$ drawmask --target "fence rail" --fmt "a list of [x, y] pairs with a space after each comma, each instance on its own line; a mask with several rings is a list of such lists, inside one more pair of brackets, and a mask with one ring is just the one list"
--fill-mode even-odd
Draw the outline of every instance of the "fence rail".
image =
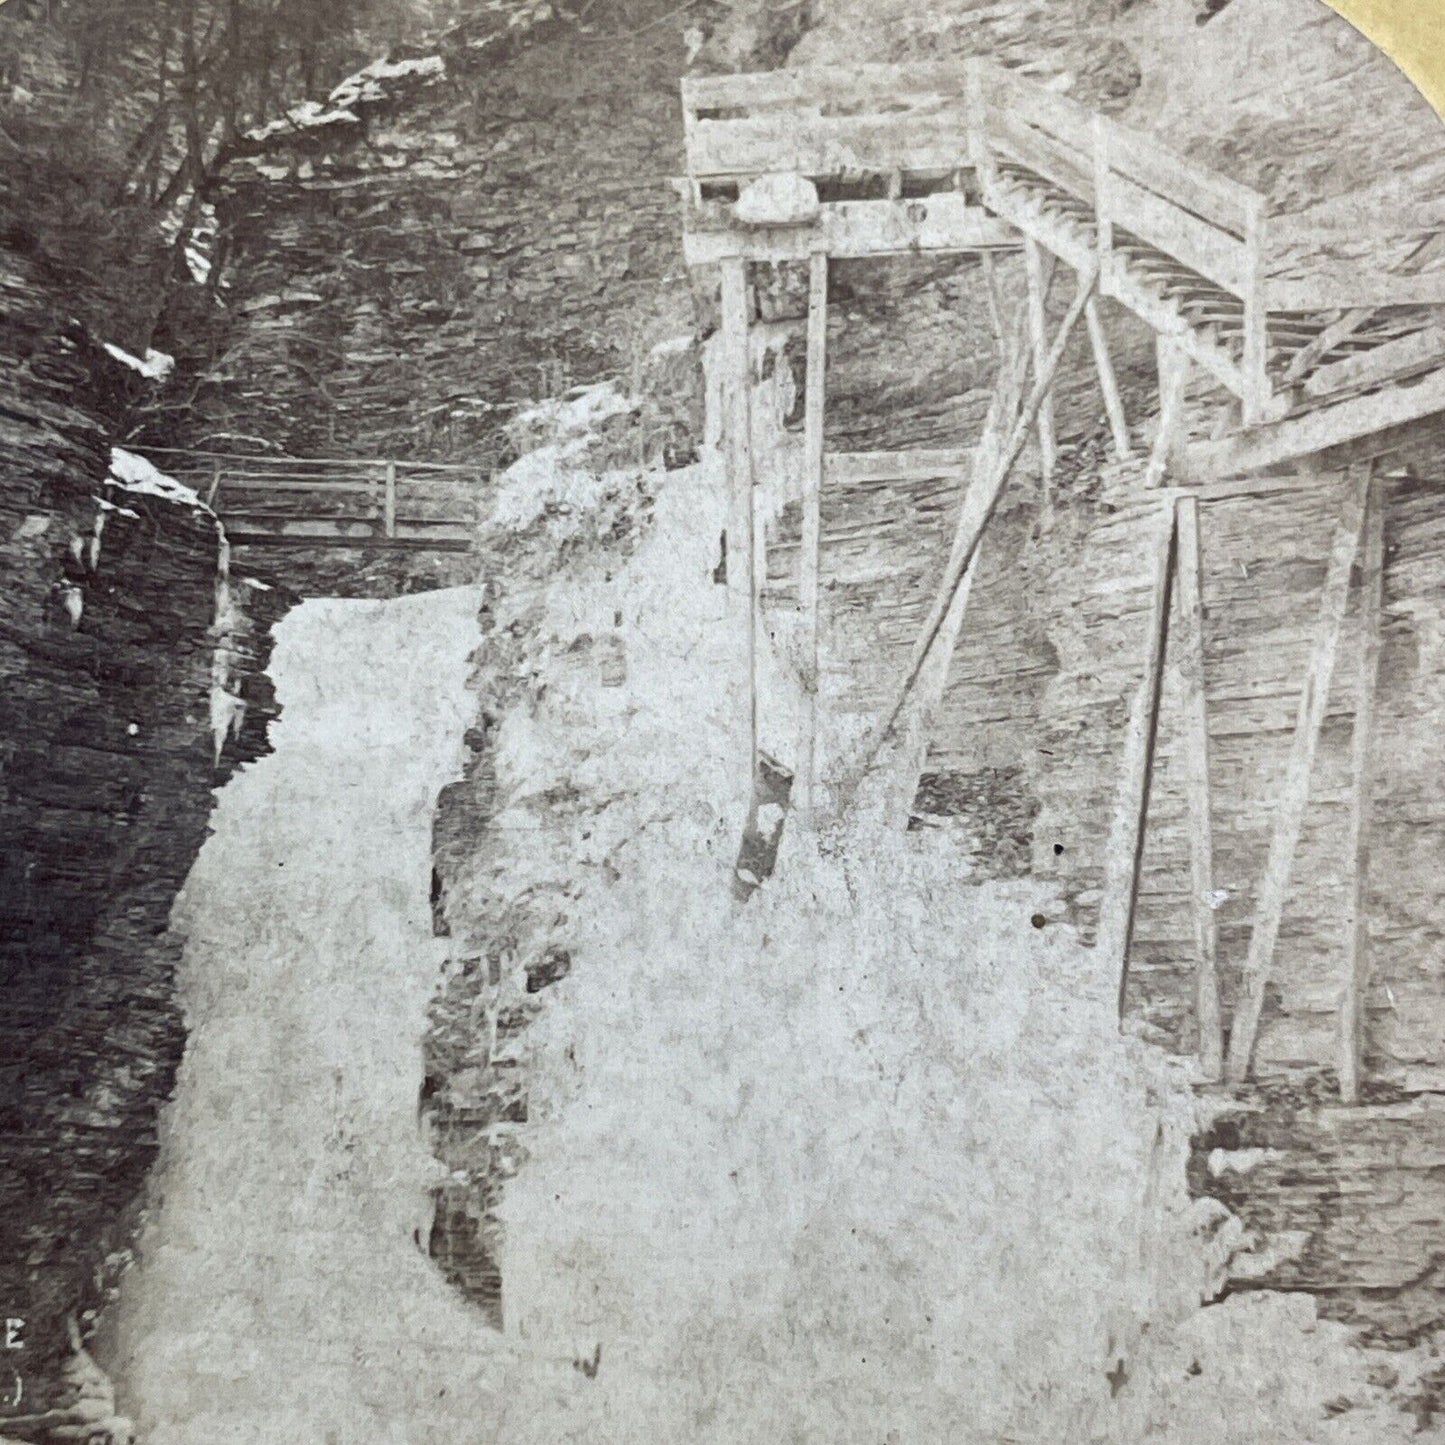
[[471, 544], [485, 472], [474, 465], [381, 458], [327, 458], [260, 456], [154, 447], [143, 451], [157, 466], [197, 492], [219, 513], [234, 541], [242, 545], [322, 543], [337, 546], [403, 545], [454, 550]]

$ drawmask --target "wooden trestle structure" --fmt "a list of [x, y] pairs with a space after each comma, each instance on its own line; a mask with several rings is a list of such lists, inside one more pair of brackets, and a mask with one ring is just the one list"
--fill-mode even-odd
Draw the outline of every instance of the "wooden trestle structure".
[[[752, 776], [761, 776], [756, 709], [760, 594], [767, 575], [751, 453], [748, 263], [802, 262], [810, 269], [799, 605], [805, 638], [804, 721], [793, 764], [793, 813], [806, 823], [815, 813], [820, 520], [822, 490], [843, 480], [969, 476], [941, 585], [873, 739], [873, 756], [919, 727], [937, 701], [961, 626], [978, 548], [1021, 453], [1036, 437], [1046, 506], [1056, 450], [1051, 394], [1067, 342], [1084, 323], [1115, 451], [1148, 515], [1159, 498], [1147, 648], [1127, 732], [1095, 946], [1123, 981], [1134, 927], [1166, 650], [1182, 655], [1200, 1064], [1205, 1077], [1241, 1081], [1249, 1075], [1353, 575], [1360, 560], [1363, 614], [1350, 819], [1352, 926], [1342, 967], [1338, 1075], [1345, 1100], [1360, 1092], [1360, 1012], [1368, 969], [1365, 900], [1369, 826], [1368, 768], [1381, 602], [1384, 490], [1373, 469], [1411, 424], [1445, 410], [1445, 270], [1429, 269], [1441, 248], [1430, 234], [1398, 273], [1330, 260], [1324, 250], [1345, 235], [1271, 216], [1267, 198], [1022, 77], [980, 60], [955, 65], [868, 66], [684, 80], [687, 175], [682, 181], [687, 263], [720, 268], [725, 443], [729, 491], [729, 583], [749, 632]], [[1346, 481], [1241, 985], [1226, 1049], [1216, 954], [1201, 565], [1211, 502], [1269, 488], [1271, 467]], [[823, 447], [829, 260], [916, 253], [982, 255], [1004, 356], [983, 434], [972, 451], [831, 454]], [[1147, 455], [1135, 456], [1098, 297], [1123, 305], [1156, 334], [1159, 421]], [[1029, 287], [1023, 315], [1002, 317], [992, 257], [1020, 251]], [[1190, 381], [1212, 383], [1224, 393], [1213, 436], [1190, 440], [1184, 401]], [[1052, 337], [1047, 332], [1045, 296], [1056, 263], [1075, 273], [1074, 297]], [[758, 188], [789, 198], [780, 214], [758, 218]]]

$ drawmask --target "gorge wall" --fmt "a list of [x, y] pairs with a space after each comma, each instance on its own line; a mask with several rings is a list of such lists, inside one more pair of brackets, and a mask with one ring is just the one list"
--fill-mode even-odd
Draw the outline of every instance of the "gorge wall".
[[65, 1320], [97, 1311], [124, 1260], [138, 1192], [154, 1150], [157, 1109], [168, 1094], [184, 1038], [171, 978], [178, 945], [165, 934], [170, 903], [204, 838], [215, 784], [236, 764], [263, 751], [271, 697], [264, 677], [270, 624], [294, 599], [226, 576], [226, 543], [214, 516], [198, 505], [130, 485], [111, 472], [111, 441], [127, 415], [134, 373], [110, 356], [64, 302], [63, 269], [12, 247], [0, 251], [4, 396], [0, 420], [0, 545], [6, 582], [0, 601], [0, 859], [0, 1109], [6, 1164], [0, 1189], [0, 1294], [7, 1315], [24, 1319], [26, 1399], [43, 1403], [69, 1350]]

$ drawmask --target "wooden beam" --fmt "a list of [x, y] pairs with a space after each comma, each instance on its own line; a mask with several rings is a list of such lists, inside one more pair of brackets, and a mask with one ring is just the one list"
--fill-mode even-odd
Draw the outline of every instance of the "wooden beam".
[[1151, 792], [1164, 660], [1167, 647], [1176, 553], [1175, 506], [1167, 498], [1160, 509], [1158, 534], [1155, 540], [1143, 675], [1132, 702], [1124, 746], [1121, 783], [1104, 859], [1104, 880], [1096, 942], [1098, 952], [1118, 980], [1118, 1013], [1123, 1017], [1129, 952], [1133, 936], [1146, 823]]
[[1300, 391], [1309, 398], [1327, 397], [1332, 392], [1356, 389], [1392, 380], [1405, 374], [1445, 363], [1445, 327], [1429, 326], [1422, 330], [1354, 354], [1337, 362], [1321, 366], [1305, 379]]
[[1179, 462], [1184, 449], [1185, 398], [1189, 376], [1190, 362], [1186, 353], [1169, 338], [1159, 335], [1156, 339], [1156, 352], [1160, 406], [1158, 428], [1144, 476], [1143, 485], [1147, 490], [1160, 486], [1168, 473], [1179, 473]]
[[854, 485], [869, 482], [909, 482], [963, 474], [968, 471], [974, 453], [972, 449], [914, 449], [905, 451], [837, 452], [828, 453], [823, 460], [822, 478], [826, 484]]
[[385, 534], [389, 537], [396, 536], [396, 465], [392, 460], [385, 463], [383, 509]]
[[1085, 310], [1085, 318], [1106, 414], [1110, 425], [1115, 454], [1118, 459], [1127, 460], [1133, 455], [1126, 417], [1105, 331], [1096, 300], [1091, 299]]
[[1200, 1070], [1206, 1080], [1217, 1081], [1223, 1072], [1223, 1041], [1217, 971], [1217, 931], [1214, 901], [1210, 759], [1203, 626], [1202, 568], [1198, 499], [1183, 495], [1175, 500], [1179, 630], [1178, 667], [1181, 684], [1183, 721], [1182, 734], [1190, 824], [1191, 884], [1196, 956], [1196, 1014]]
[[1369, 893], [1372, 759], [1384, 589], [1384, 500], [1381, 483], [1375, 483], [1367, 493], [1362, 583], [1359, 596], [1360, 635], [1352, 744], [1347, 870], [1349, 906], [1337, 1060], [1341, 1100], [1354, 1105], [1359, 1099], [1366, 999], [1370, 970], [1368, 898]]
[[[1030, 345], [1035, 376], [1042, 375], [1048, 352], [1046, 305], [1047, 297], [1042, 251], [1037, 241], [1026, 235], [1024, 245], [1028, 292], [1028, 321]], [[1049, 503], [1057, 455], [1053, 402], [1051, 388], [1042, 398], [1037, 419], [1037, 427], [1041, 464], [1041, 492], [1044, 505]]]
[[1049, 391], [1069, 340], [1098, 281], [1098, 265], [1096, 257], [1078, 278], [1076, 295], [1062, 321], [1041, 372], [1037, 376], [994, 468], [978, 491], [980, 500], [972, 510], [968, 532], [959, 538], [938, 593], [916, 640], [908, 669], [883, 717], [863, 766], [867, 766], [892, 733], [907, 704], [923, 664], [947, 616], [984, 531], [1001, 498], [1008, 479], [1023, 450], [1045, 395]]
[[736, 257], [721, 265], [722, 389], [724, 440], [728, 480], [727, 547], [727, 581], [734, 612], [743, 613], [747, 704], [746, 740], [743, 750], [747, 777], [755, 784], [758, 768], [757, 614], [758, 608], [753, 466], [752, 462], [749, 309], [745, 263]]
[[989, 310], [990, 322], [996, 343], [1002, 346], [1005, 340], [1004, 306], [993, 252], [986, 250], [980, 253], [980, 262], [985, 281]]
[[1329, 268], [1319, 267], [1313, 275], [1300, 278], [1272, 280], [1264, 287], [1267, 303], [1271, 311], [1323, 312], [1362, 309], [1371, 311], [1390, 306], [1445, 306], [1445, 269], [1412, 275], [1351, 268], [1347, 264]]
[[819, 252], [810, 259], [805, 386], [804, 458], [799, 595], [803, 624], [803, 718], [795, 785], [795, 805], [801, 824], [811, 827], [815, 816], [815, 781], [819, 670], [819, 577], [821, 530], [821, 490], [824, 474], [828, 258]]
[[1244, 303], [1242, 370], [1244, 389], [1242, 395], [1244, 423], [1251, 426], [1267, 420], [1272, 391], [1268, 370], [1269, 352], [1268, 316], [1271, 305], [1266, 274], [1267, 235], [1266, 202], [1263, 196], [1251, 196], [1247, 211], [1244, 251], [1245, 257], [1244, 283], [1239, 293]]
[[1287, 463], [1445, 410], [1445, 367], [1411, 383], [1400, 383], [1380, 391], [1309, 410], [1274, 423], [1244, 430], [1221, 439], [1191, 445], [1188, 454], [1188, 473], [1199, 480], [1224, 479]]
[[806, 226], [745, 228], [733, 221], [725, 203], [706, 203], [685, 213], [684, 258], [689, 267], [711, 265], [729, 258], [772, 262], [805, 261], [819, 249], [836, 258], [907, 254], [920, 251], [942, 254], [998, 250], [1016, 251], [1022, 242], [1015, 228], [967, 202], [960, 192], [939, 192], [926, 197], [906, 200], [878, 200], [822, 203], [816, 220]]
[[1370, 468], [1368, 464], [1351, 470], [1342, 512], [1333, 540], [1308, 667], [1303, 684], [1292, 745], [1280, 794], [1274, 803], [1276, 820], [1256, 904], [1255, 919], [1243, 972], [1241, 997], [1235, 1009], [1225, 1073], [1229, 1082], [1240, 1083], [1249, 1075], [1267, 988], [1272, 974], [1274, 953], [1308, 800], [1312, 768], [1327, 705], [1354, 560], [1360, 543]]

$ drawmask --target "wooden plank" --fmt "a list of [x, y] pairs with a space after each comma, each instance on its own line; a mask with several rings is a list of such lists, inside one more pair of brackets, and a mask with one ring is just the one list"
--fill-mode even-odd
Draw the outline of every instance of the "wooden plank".
[[1273, 311], [1323, 312], [1356, 309], [1376, 310], [1384, 307], [1413, 305], [1445, 306], [1445, 269], [1416, 275], [1404, 275], [1338, 265], [1321, 265], [1307, 276], [1269, 280], [1266, 290], [1269, 309]]
[[713, 265], [729, 257], [765, 261], [805, 261], [818, 250], [838, 258], [930, 252], [962, 252], [989, 249], [1017, 249], [1021, 242], [1016, 230], [954, 192], [941, 192], [924, 198], [896, 201], [881, 200], [823, 203], [813, 224], [796, 227], [745, 228], [735, 224], [722, 208], [688, 215], [684, 239], [684, 258], [689, 266]]
[[1176, 562], [1178, 577], [1179, 646], [1178, 670], [1181, 683], [1183, 753], [1190, 825], [1191, 911], [1193, 916], [1196, 956], [1196, 1015], [1200, 1069], [1205, 1080], [1217, 1081], [1223, 1072], [1223, 1039], [1218, 982], [1216, 913], [1212, 899], [1214, 888], [1209, 733], [1205, 677], [1204, 616], [1198, 499], [1187, 496], [1176, 499]]
[[255, 545], [265, 542], [311, 541], [342, 544], [373, 545], [389, 541], [415, 544], [452, 541], [471, 542], [475, 535], [475, 528], [455, 522], [402, 519], [397, 522], [394, 536], [388, 537], [378, 522], [359, 519], [298, 518], [263, 514], [247, 514], [227, 521], [228, 538], [235, 544]]
[[1152, 785], [1164, 659], [1167, 648], [1176, 551], [1175, 509], [1171, 500], [1162, 505], [1154, 551], [1143, 674], [1132, 701], [1125, 741], [1116, 806], [1104, 857], [1104, 879], [1096, 941], [1103, 964], [1118, 980], [1119, 1014], [1123, 1016], [1129, 954], [1134, 930], [1145, 831]]
[[685, 77], [680, 84], [684, 109], [693, 113], [720, 110], [792, 107], [801, 105], [832, 106], [860, 105], [871, 101], [887, 105], [963, 96], [968, 79], [965, 64], [948, 63], [867, 64], [801, 68], [706, 77]]
[[[1046, 306], [1047, 302], [1042, 253], [1038, 243], [1031, 237], [1026, 237], [1024, 247], [1028, 289], [1027, 309], [1030, 346], [1035, 376], [1042, 374], [1048, 351]], [[1040, 474], [1042, 503], [1045, 507], [1049, 506], [1053, 475], [1057, 460], [1054, 411], [1052, 397], [1046, 393], [1039, 409], [1037, 423], [1041, 468]]]
[[820, 253], [810, 259], [804, 426], [804, 461], [799, 584], [804, 639], [802, 732], [795, 778], [796, 809], [802, 826], [811, 827], [815, 819], [815, 787], [817, 710], [819, 679], [819, 569], [821, 530], [821, 491], [824, 475], [824, 425], [825, 421], [828, 257]]
[[1331, 550], [1308, 667], [1304, 679], [1291, 748], [1281, 792], [1275, 804], [1276, 818], [1260, 888], [1241, 987], [1241, 996], [1235, 1010], [1226, 1065], [1226, 1078], [1233, 1083], [1242, 1082], [1250, 1072], [1259, 1024], [1272, 971], [1275, 946], [1289, 890], [1295, 855], [1308, 802], [1313, 763], [1328, 701], [1353, 564], [1360, 542], [1371, 465], [1352, 468]]
[[888, 742], [917, 682], [919, 673], [947, 616], [984, 531], [1001, 498], [1008, 479], [1023, 450], [1045, 396], [1051, 388], [1069, 340], [1098, 281], [1097, 260], [1079, 276], [1076, 295], [1062, 321], [1042, 370], [1037, 376], [997, 462], [983, 484], [975, 489], [979, 500], [972, 506], [969, 530], [960, 539], [943, 577], [938, 594], [916, 640], [906, 674], [882, 717], [867, 763]]
[[819, 178], [872, 172], [884, 174], [894, 170], [951, 169], [967, 163], [966, 117], [961, 107], [952, 112], [891, 114], [880, 116], [788, 116], [783, 124], [771, 118], [720, 121], [698, 120], [686, 158], [689, 175], [704, 181], [788, 172]]
[[[132, 449], [148, 457], [178, 457], [209, 461], [217, 459], [226, 464], [265, 470], [273, 466], [280, 468], [314, 467], [333, 472], [353, 471], [364, 477], [369, 469], [384, 466], [387, 460], [394, 460], [401, 472], [452, 473], [474, 475], [480, 470], [475, 464], [377, 458], [346, 457], [342, 458], [253, 455], [241, 453], [228, 453], [211, 450], [147, 446]], [[170, 465], [157, 462], [164, 471]]]
[[1254, 205], [1264, 203], [1264, 196], [1224, 176], [1194, 164], [1155, 139], [1104, 117], [1099, 118], [1108, 138], [1111, 167], [1124, 175], [1127, 179], [1216, 228], [1225, 229], [1241, 240], [1245, 237]]
[[958, 475], [969, 469], [974, 453], [972, 449], [905, 450], [846, 453], [830, 453], [824, 458], [822, 475], [825, 483], [847, 485], [879, 481], [911, 482]]
[[262, 495], [287, 494], [329, 494], [345, 496], [372, 496], [374, 488], [365, 481], [318, 481], [297, 479], [281, 476], [254, 476], [227, 472], [222, 474], [225, 491], [230, 494], [247, 493]]
[[1416, 381], [1325, 406], [1216, 440], [1190, 445], [1188, 469], [1192, 477], [1203, 480], [1235, 476], [1290, 462], [1445, 410], [1445, 371], [1435, 371]]
[[1132, 454], [1132, 446], [1121, 395], [1097, 301], [1091, 300], [1085, 308], [1085, 319], [1105, 410], [1111, 430], [1115, 456], [1126, 461]]
[[1372, 759], [1384, 589], [1384, 499], [1380, 483], [1373, 484], [1367, 491], [1363, 566], [1359, 602], [1360, 635], [1351, 760], [1351, 787], [1347, 850], [1347, 886], [1349, 898], [1337, 1062], [1341, 1099], [1348, 1105], [1359, 1101], [1365, 1010], [1370, 968], [1370, 951], [1368, 907], [1372, 797]]
[[1352, 355], [1345, 359], [1321, 367], [1308, 376], [1301, 389], [1305, 396], [1320, 397], [1333, 392], [1377, 384], [1426, 367], [1445, 363], [1445, 326], [1436, 325]]
[[1113, 171], [1110, 178], [1109, 208], [1115, 231], [1127, 230], [1209, 280], [1236, 295], [1243, 297], [1247, 278], [1246, 246], [1232, 235], [1184, 211]]

